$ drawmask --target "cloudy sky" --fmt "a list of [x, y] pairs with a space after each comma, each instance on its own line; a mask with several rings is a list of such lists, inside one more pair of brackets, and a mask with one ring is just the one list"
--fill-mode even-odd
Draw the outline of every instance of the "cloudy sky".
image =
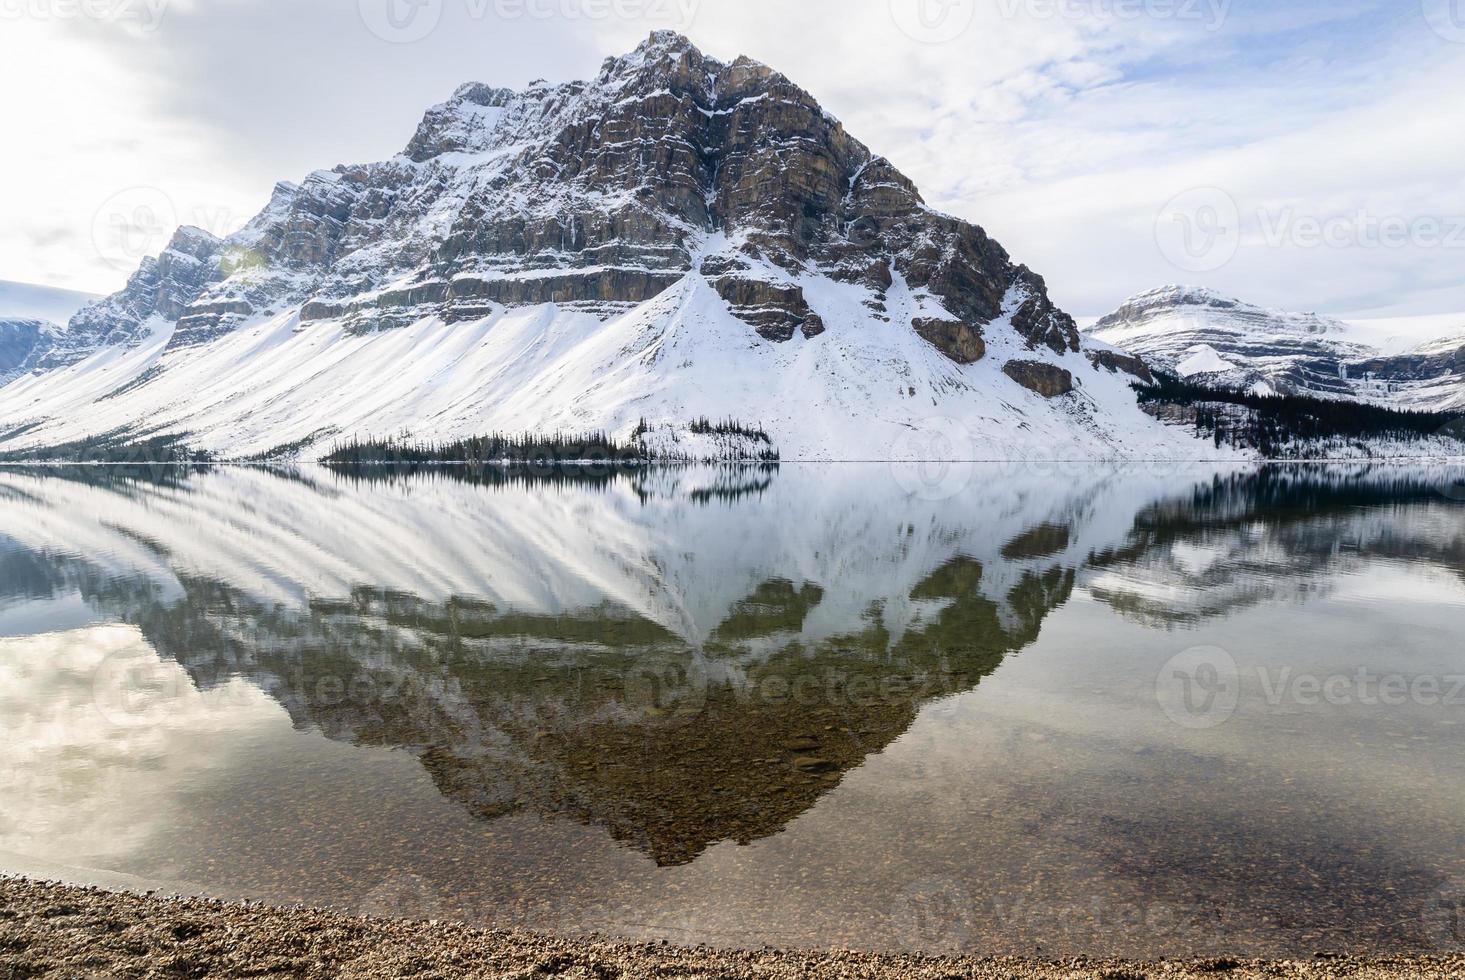
[[274, 182], [338, 163], [385, 159], [402, 148], [425, 108], [468, 79], [513, 86], [589, 76], [606, 55], [628, 51], [652, 28], [678, 28], [716, 57], [748, 54], [780, 69], [813, 93], [859, 137], [914, 178], [932, 205], [982, 224], [1018, 258], [1046, 276], [1056, 300], [1078, 316], [1101, 314], [1130, 294], [1171, 281], [1207, 285], [1266, 305], [1358, 316], [1459, 313], [1465, 303], [1465, 0], [0, 0], [0, 71], [6, 151], [0, 159], [0, 278], [94, 291], [117, 289], [141, 252], [155, 250], [178, 222], [231, 232], [264, 203]]

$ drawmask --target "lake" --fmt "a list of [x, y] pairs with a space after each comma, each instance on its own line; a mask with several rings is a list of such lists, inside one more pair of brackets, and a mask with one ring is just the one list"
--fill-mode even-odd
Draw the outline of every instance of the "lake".
[[1465, 470], [1444, 467], [954, 466], [790, 465], [513, 474], [441, 470], [31, 468], [0, 470], [0, 872], [549, 931], [715, 944], [1130, 957], [1465, 951]]

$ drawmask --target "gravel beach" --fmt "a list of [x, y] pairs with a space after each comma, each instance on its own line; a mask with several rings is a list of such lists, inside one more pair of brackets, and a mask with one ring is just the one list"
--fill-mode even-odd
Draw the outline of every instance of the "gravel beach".
[[871, 955], [842, 952], [736, 951], [559, 939], [538, 935], [475, 930], [451, 924], [373, 920], [330, 912], [135, 895], [0, 877], [0, 980], [40, 977], [515, 977], [563, 976], [592, 978], [711, 977], [947, 978], [1136, 980], [1140, 978], [1465, 978], [1465, 957], [1378, 960], [1336, 959], [1284, 962], [1205, 961], [1144, 963], [1073, 960], [1050, 963], [1013, 959], [966, 959]]

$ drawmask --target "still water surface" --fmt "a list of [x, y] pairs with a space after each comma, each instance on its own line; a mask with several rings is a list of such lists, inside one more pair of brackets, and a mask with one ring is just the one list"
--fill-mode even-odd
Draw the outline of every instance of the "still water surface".
[[726, 944], [1133, 956], [1465, 949], [1465, 474], [1447, 469], [975, 468], [954, 478], [880, 466], [784, 466], [776, 470], [663, 470], [597, 480], [481, 480], [446, 472], [0, 470], [0, 871], [537, 929]]

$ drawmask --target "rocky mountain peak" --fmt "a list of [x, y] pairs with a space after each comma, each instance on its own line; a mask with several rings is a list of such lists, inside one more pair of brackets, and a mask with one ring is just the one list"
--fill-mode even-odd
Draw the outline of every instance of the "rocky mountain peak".
[[1350, 365], [1371, 355], [1370, 349], [1349, 339], [1346, 323], [1313, 313], [1294, 313], [1260, 307], [1207, 289], [1180, 285], [1168, 285], [1136, 295], [1094, 325], [1093, 337], [1138, 354], [1151, 364], [1186, 377], [1200, 377], [1217, 386], [1269, 393], [1311, 394], [1346, 397], [1358, 394]]
[[1271, 329], [1312, 335], [1345, 333], [1347, 328], [1341, 321], [1314, 313], [1293, 313], [1259, 307], [1202, 287], [1170, 284], [1135, 295], [1126, 300], [1118, 309], [1095, 323], [1095, 331], [1117, 327], [1162, 313], [1182, 311], [1209, 311], [1254, 322], [1265, 321]]
[[80, 318], [93, 339], [142, 335], [141, 323], [154, 316], [179, 324], [175, 344], [206, 342], [262, 314], [299, 305], [302, 321], [344, 320], [355, 332], [387, 329], [436, 315], [450, 321], [480, 318], [496, 308], [552, 303], [611, 317], [654, 297], [688, 275], [702, 275], [756, 334], [772, 342], [814, 338], [830, 327], [808, 305], [799, 278], [812, 275], [866, 288], [869, 316], [887, 321], [890, 288], [914, 294], [921, 334], [958, 363], [970, 363], [995, 320], [1012, 326], [1030, 346], [1070, 353], [1080, 346], [1073, 322], [1049, 302], [1042, 279], [1017, 264], [978, 227], [928, 209], [911, 181], [852, 137], [814, 98], [783, 75], [745, 56], [727, 64], [707, 56], [682, 34], [658, 30], [628, 54], [607, 59], [594, 81], [532, 85], [520, 92], [472, 81], [427, 111], [401, 157], [379, 163], [315, 172], [298, 184], [279, 183], [267, 207], [237, 235], [221, 242], [196, 229], [181, 230], [162, 257], [144, 264], [124, 291]]

